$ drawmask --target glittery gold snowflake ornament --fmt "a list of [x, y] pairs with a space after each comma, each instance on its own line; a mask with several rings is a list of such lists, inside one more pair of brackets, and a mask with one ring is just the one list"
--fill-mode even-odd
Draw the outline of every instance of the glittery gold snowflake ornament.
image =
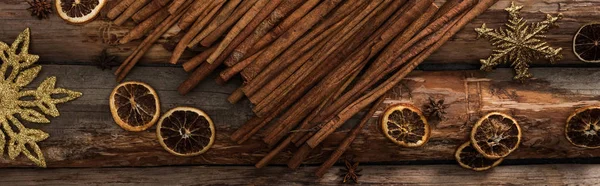
[[494, 29], [487, 28], [485, 24], [475, 30], [478, 34], [478, 38], [483, 37], [489, 40], [496, 48], [493, 53], [489, 58], [480, 60], [482, 65], [481, 70], [491, 71], [494, 66], [502, 63], [511, 62], [517, 74], [513, 79], [522, 80], [533, 77], [528, 71], [529, 65], [533, 60], [543, 58], [548, 60], [552, 63], [562, 59], [561, 48], [554, 49], [540, 39], [545, 38], [543, 34], [547, 32], [549, 28], [557, 26], [555, 22], [562, 18], [562, 13], [555, 17], [547, 14], [545, 20], [541, 22], [537, 22], [529, 24], [520, 15], [520, 11], [524, 6], [516, 6], [513, 1], [510, 7], [505, 9], [509, 14], [509, 18], [506, 28]]
[[56, 104], [70, 101], [80, 97], [82, 93], [60, 88], [55, 88], [56, 77], [50, 77], [44, 80], [37, 89], [29, 90], [24, 90], [24, 87], [33, 81], [41, 70], [41, 66], [33, 65], [40, 57], [28, 53], [30, 38], [30, 30], [28, 28], [18, 36], [12, 45], [0, 42], [0, 58], [2, 62], [0, 69], [0, 126], [0, 156], [4, 155], [5, 147], [9, 158], [13, 160], [22, 153], [37, 165], [41, 167], [46, 167], [45, 159], [37, 143], [44, 140], [50, 135], [42, 130], [26, 128], [20, 120], [37, 123], [48, 123], [50, 122], [45, 115], [55, 117], [59, 116]]

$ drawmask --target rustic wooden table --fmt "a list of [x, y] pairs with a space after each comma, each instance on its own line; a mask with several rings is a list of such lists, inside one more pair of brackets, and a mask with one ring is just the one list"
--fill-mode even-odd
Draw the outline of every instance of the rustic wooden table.
[[[572, 36], [582, 24], [596, 20], [600, 17], [600, 0], [572, 1], [566, 0], [544, 1], [516, 1], [525, 6], [522, 15], [533, 22], [543, 19], [545, 13], [564, 13], [564, 19], [559, 22], [560, 27], [548, 33], [548, 40], [552, 45], [563, 48], [564, 60], [553, 66], [543, 61], [536, 63], [532, 71], [536, 78], [525, 83], [512, 81], [513, 71], [509, 68], [502, 68], [490, 73], [478, 71], [478, 60], [490, 54], [489, 42], [475, 39], [474, 28], [486, 22], [491, 29], [500, 26], [507, 18], [503, 10], [511, 1], [501, 0], [494, 7], [471, 23], [401, 84], [388, 94], [381, 110], [389, 104], [404, 102], [421, 105], [431, 96], [444, 99], [450, 105], [446, 120], [434, 124], [431, 139], [425, 147], [413, 149], [400, 148], [384, 138], [375, 124], [381, 111], [377, 111], [370, 124], [355, 141], [347, 153], [362, 163], [364, 169], [360, 182], [371, 184], [454, 184], [458, 185], [521, 184], [561, 185], [566, 184], [600, 184], [599, 170], [600, 150], [586, 150], [570, 145], [564, 137], [563, 127], [567, 116], [576, 108], [600, 103], [600, 72], [597, 65], [579, 62], [571, 52]], [[139, 42], [115, 46], [116, 42], [132, 25], [118, 27], [100, 19], [82, 26], [67, 25], [55, 15], [48, 20], [38, 20], [31, 17], [23, 0], [1, 0], [0, 5], [0, 41], [11, 42], [27, 27], [32, 28], [32, 46], [29, 53], [41, 55], [42, 72], [32, 85], [38, 85], [45, 76], [58, 76], [58, 86], [82, 92], [84, 96], [75, 101], [60, 105], [61, 116], [51, 119], [51, 124], [28, 124], [29, 127], [42, 129], [50, 134], [50, 138], [40, 143], [48, 165], [46, 169], [34, 168], [28, 160], [21, 157], [14, 161], [0, 158], [0, 185], [34, 185], [38, 184], [67, 185], [101, 184], [116, 185], [154, 184], [159, 185], [230, 184], [276, 184], [280, 185], [303, 184], [338, 184], [341, 180], [339, 167], [334, 167], [322, 178], [313, 177], [315, 166], [326, 159], [355, 121], [351, 121], [311, 154], [303, 166], [294, 171], [283, 166], [293, 152], [285, 149], [269, 168], [255, 169], [252, 165], [268, 152], [269, 148], [256, 137], [239, 146], [229, 140], [230, 134], [253, 115], [250, 102], [246, 101], [233, 105], [226, 101], [227, 96], [243, 82], [238, 78], [223, 86], [209, 80], [204, 82], [185, 97], [176, 92], [178, 84], [188, 77], [180, 67], [164, 64], [170, 55], [166, 48], [169, 34], [151, 49], [140, 65], [126, 79], [146, 82], [158, 90], [164, 110], [179, 106], [192, 106], [205, 110], [213, 119], [217, 128], [217, 141], [210, 151], [197, 157], [176, 157], [163, 150], [156, 140], [155, 131], [135, 132], [124, 131], [113, 122], [108, 105], [108, 95], [116, 84], [111, 71], [102, 71], [93, 66], [92, 60], [104, 47], [122, 61]], [[475, 119], [490, 111], [501, 111], [514, 115], [523, 128], [523, 139], [520, 148], [508, 157], [501, 166], [486, 172], [475, 172], [463, 169], [452, 159], [455, 148], [467, 139], [467, 134]]]

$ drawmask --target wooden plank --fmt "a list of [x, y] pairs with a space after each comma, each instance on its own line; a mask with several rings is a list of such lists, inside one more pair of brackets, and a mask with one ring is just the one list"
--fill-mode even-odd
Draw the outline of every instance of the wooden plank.
[[[126, 168], [38, 169], [0, 169], [0, 174], [4, 176], [0, 181], [2, 185], [137, 185], [336, 185], [341, 183], [342, 179], [341, 167], [334, 167], [322, 178], [314, 177], [314, 167], [304, 167], [297, 170], [292, 170], [282, 167], [273, 167], [258, 169], [248, 166], [185, 166], [183, 167]], [[358, 179], [361, 184], [426, 185], [563, 185], [600, 185], [600, 177], [597, 173], [600, 169], [598, 165], [563, 164], [559, 165], [499, 166], [487, 172], [475, 172], [461, 168], [457, 165], [401, 166], [363, 166], [362, 176]]]
[[[600, 157], [600, 151], [577, 148], [569, 144], [563, 135], [564, 121], [575, 108], [599, 103], [600, 76], [597, 69], [577, 68], [533, 68], [532, 71], [538, 78], [524, 84], [512, 80], [512, 70], [500, 69], [488, 74], [475, 71], [414, 72], [396, 89], [389, 94], [385, 104], [402, 102], [412, 103], [420, 107], [429, 95], [444, 98], [449, 105], [447, 119], [434, 126], [430, 142], [423, 147], [414, 149], [401, 148], [390, 142], [381, 135], [374, 119], [361, 136], [357, 138], [348, 153], [356, 157], [358, 161], [372, 163], [422, 160], [445, 161], [452, 160], [455, 147], [467, 140], [468, 129], [479, 116], [490, 111], [502, 111], [515, 115], [523, 129], [522, 146], [507, 159], [526, 159], [579, 158]], [[44, 65], [41, 75], [32, 85], [38, 85], [43, 78], [54, 74], [58, 79], [58, 86], [83, 92], [84, 96], [74, 101], [58, 106], [62, 116], [51, 119], [52, 123], [47, 125], [25, 124], [30, 127], [40, 128], [50, 133], [50, 138], [40, 143], [49, 167], [86, 167], [133, 166], [254, 164], [270, 150], [257, 136], [241, 146], [228, 140], [231, 133], [253, 115], [248, 101], [233, 105], [226, 101], [227, 95], [242, 83], [238, 80], [224, 86], [216, 85], [215, 81], [205, 81], [191, 93], [186, 96], [179, 95], [176, 90], [178, 83], [184, 80], [186, 75], [178, 68], [165, 68], [141, 67], [133, 70], [129, 80], [142, 80], [153, 86], [159, 93], [164, 111], [177, 106], [193, 106], [205, 110], [213, 119], [217, 127], [217, 139], [215, 145], [205, 154], [195, 157], [176, 157], [163, 150], [156, 140], [154, 129], [143, 132], [127, 132], [115, 125], [110, 114], [107, 99], [115, 84], [113, 75], [108, 71], [103, 72], [91, 66], [59, 65]], [[322, 148], [315, 151], [305, 163], [320, 163], [327, 157], [355, 121], [351, 121], [327, 140]], [[0, 158], [0, 167], [12, 167], [31, 166], [31, 162], [20, 156], [15, 162]], [[273, 164], [285, 164], [294, 151], [288, 148], [273, 160]]]
[[[28, 6], [26, 2], [21, 0], [2, 0], [0, 4], [0, 41], [11, 42], [26, 27], [32, 27], [32, 52], [41, 55], [44, 62], [59, 64], [88, 63], [104, 48], [108, 48], [109, 53], [120, 56], [120, 61], [126, 58], [140, 41], [132, 42], [125, 45], [116, 45], [117, 40], [124, 36], [134, 23], [129, 23], [122, 26], [117, 26], [101, 19], [82, 26], [68, 25], [54, 14], [49, 20], [37, 20], [26, 10]], [[522, 11], [523, 15], [527, 20], [536, 21], [544, 19], [546, 13], [555, 14], [559, 12], [564, 14], [564, 19], [559, 22], [560, 27], [549, 32], [548, 39], [552, 46], [562, 47], [565, 58], [560, 64], [584, 64], [577, 60], [571, 50], [572, 46], [572, 37], [583, 24], [595, 21], [600, 14], [600, 0], [587, 1], [556, 0], [552, 1], [536, 1], [518, 0], [517, 3], [525, 6]], [[469, 24], [450, 41], [428, 59], [428, 63], [459, 63], [478, 64], [479, 59], [488, 57], [491, 52], [490, 43], [484, 39], [475, 41], [476, 35], [473, 29], [485, 23], [491, 28], [496, 28], [502, 25], [508, 17], [504, 9], [513, 0], [501, 0], [495, 6]], [[163, 46], [177, 30], [173, 29], [166, 34], [146, 55], [141, 63], [167, 63], [171, 54]], [[182, 59], [188, 59], [192, 56], [191, 52], [185, 54]], [[548, 65], [547, 61], [535, 62], [541, 65]], [[437, 0], [436, 4], [441, 4], [445, 0]]]

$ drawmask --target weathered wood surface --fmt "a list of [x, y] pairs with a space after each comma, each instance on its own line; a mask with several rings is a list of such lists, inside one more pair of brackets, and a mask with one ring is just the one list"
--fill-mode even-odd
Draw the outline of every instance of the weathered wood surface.
[[[75, 26], [67, 24], [55, 15], [48, 20], [38, 20], [32, 17], [26, 9], [28, 5], [24, 0], [1, 0], [0, 5], [0, 41], [11, 41], [26, 27], [32, 27], [32, 52], [43, 56], [43, 60], [50, 63], [61, 64], [89, 63], [94, 56], [99, 54], [103, 48], [108, 48], [109, 53], [118, 55], [122, 61], [135, 47], [140, 41], [134, 42], [124, 45], [116, 45], [118, 39], [126, 34], [128, 30], [132, 28], [133, 22], [122, 26], [117, 26], [101, 19], [82, 26]], [[548, 40], [553, 46], [562, 47], [565, 58], [560, 64], [572, 64], [580, 65], [585, 64], [578, 61], [572, 52], [572, 37], [583, 24], [596, 21], [600, 14], [600, 1], [596, 0], [583, 1], [561, 0], [544, 1], [534, 0], [517, 0], [516, 3], [524, 5], [522, 12], [525, 18], [532, 21], [538, 21], [544, 19], [546, 13], [564, 13], [564, 19], [559, 22], [560, 27], [552, 30], [548, 33]], [[489, 56], [491, 50], [490, 43], [484, 39], [475, 41], [476, 35], [473, 29], [479, 26], [483, 23], [487, 23], [489, 28], [497, 28], [506, 21], [507, 15], [503, 10], [513, 0], [501, 0], [495, 6], [469, 24], [450, 41], [445, 44], [441, 49], [429, 58], [427, 63], [458, 63], [479, 64], [478, 60]], [[141, 63], [167, 63], [170, 53], [163, 46], [177, 29], [171, 29], [148, 53]], [[188, 59], [193, 54], [190, 52], [183, 56], [182, 60]], [[549, 65], [546, 61], [535, 62], [541, 65]], [[437, 0], [436, 4], [441, 4], [445, 0]]]
[[[0, 185], [132, 185], [336, 185], [342, 182], [340, 167], [334, 167], [322, 178], [313, 177], [315, 167], [303, 167], [295, 171], [282, 167], [273, 167], [262, 169], [257, 169], [247, 166], [212, 166], [206, 167], [198, 166], [180, 167], [128, 168], [93, 168], [71, 169], [0, 169], [0, 173], [3, 177], [0, 181]], [[360, 183], [369, 185], [373, 184], [396, 185], [535, 185], [600, 185], [599, 166], [595, 165], [564, 164], [560, 165], [499, 166], [489, 172], [475, 172], [461, 168], [457, 165], [399, 166], [362, 166], [362, 175], [359, 179]]]
[[[562, 129], [566, 118], [575, 108], [599, 103], [600, 75], [598, 69], [576, 68], [535, 68], [531, 71], [539, 78], [523, 84], [512, 81], [512, 70], [501, 69], [489, 74], [474, 71], [414, 72], [395, 90], [390, 93], [385, 103], [410, 102], [420, 107], [429, 95], [445, 99], [450, 106], [446, 120], [435, 125], [429, 143], [421, 148], [411, 149], [401, 148], [390, 142], [381, 135], [374, 119], [352, 146], [348, 153], [355, 156], [358, 161], [370, 163], [390, 163], [415, 160], [452, 161], [454, 149], [465, 141], [470, 127], [479, 116], [490, 111], [501, 111], [513, 114], [519, 121], [523, 129], [522, 146], [507, 159], [527, 159], [578, 158], [600, 157], [600, 151], [577, 148], [569, 144], [564, 137]], [[62, 116], [52, 119], [48, 125], [26, 124], [31, 127], [41, 128], [49, 133], [52, 137], [40, 143], [49, 167], [88, 167], [133, 166], [253, 164], [270, 150], [256, 137], [240, 146], [229, 140], [229, 135], [252, 115], [248, 101], [233, 105], [226, 102], [226, 97], [239, 85], [239, 81], [223, 86], [216, 85], [213, 81], [205, 81], [191, 93], [186, 96], [179, 95], [176, 90], [178, 82], [184, 79], [185, 75], [180, 68], [141, 67], [134, 70], [128, 80], [140, 80], [148, 83], [157, 89], [164, 110], [179, 106], [191, 106], [203, 109], [213, 118], [217, 127], [217, 140], [211, 151], [196, 157], [177, 157], [165, 152], [157, 142], [154, 129], [143, 132], [127, 132], [115, 125], [110, 114], [107, 99], [114, 85], [114, 76], [108, 71], [101, 71], [91, 66], [69, 65], [45, 65], [39, 78], [31, 85], [37, 85], [43, 77], [54, 75], [58, 77], [58, 86], [83, 92], [84, 96], [77, 100], [58, 106]], [[324, 142], [324, 146], [312, 154], [305, 163], [320, 163], [328, 156], [349, 129], [349, 124]], [[21, 157], [14, 161], [0, 159], [0, 167], [18, 167], [31, 165], [29, 161]], [[284, 164], [294, 151], [285, 150], [271, 162], [275, 164]]]

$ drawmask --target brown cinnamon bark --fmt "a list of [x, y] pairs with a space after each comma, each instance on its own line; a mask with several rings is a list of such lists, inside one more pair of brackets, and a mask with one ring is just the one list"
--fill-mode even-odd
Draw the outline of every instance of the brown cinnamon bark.
[[[266, 130], [270, 132], [262, 139], [268, 144], [270, 144], [278, 141], [293, 128], [297, 126], [300, 121], [310, 113], [310, 111], [317, 107], [319, 102], [323, 101], [324, 98], [334, 90], [326, 91], [322, 95], [319, 89], [312, 90], [293, 106], [279, 119], [277, 123]], [[328, 61], [320, 66], [317, 71], [310, 71], [309, 75], [304, 75], [309, 79], [303, 79], [300, 86], [292, 92], [295, 93], [305, 91], [320, 80], [324, 76], [326, 75], [349, 55], [366, 40], [378, 29], [383, 22], [368, 21], [369, 23], [374, 25], [365, 26], [365, 29], [360, 31], [356, 39], [350, 40], [350, 43], [345, 44], [347, 47], [335, 53], [340, 55], [334, 55], [322, 61]], [[398, 33], [405, 28], [411, 22], [424, 12], [427, 8], [431, 6], [431, 1], [419, 1], [401, 16], [400, 15], [401, 20], [396, 22], [401, 24], [391, 26], [398, 29]], [[281, 94], [279, 95], [273, 94], [272, 95], [280, 96], [280, 98], [274, 97], [273, 100], [282, 99], [290, 99], [297, 100], [301, 95], [290, 97]], [[337, 87], [339, 83], [344, 81], [335, 80], [337, 81], [324, 82], [325, 86], [328, 84], [333, 84], [332, 87]], [[265, 100], [272, 100], [268, 96]], [[259, 104], [254, 108], [259, 108]], [[261, 110], [267, 112], [270, 110]], [[345, 74], [337, 74], [341, 76]]]
[[[161, 9], [168, 4], [171, 0], [151, 0], [153, 1], [149, 3], [131, 17], [133, 21], [134, 21], [138, 23], [143, 21], [147, 19], [153, 15], [155, 13]], [[157, 22], [156, 25], [158, 24]]]
[[272, 91], [306, 62], [314, 53], [308, 56], [305, 53], [313, 48], [316, 44], [329, 37], [332, 33], [339, 32], [338, 30], [351, 20], [347, 15], [351, 13], [359, 6], [368, 1], [359, 1], [356, 3], [349, 2], [342, 5], [329, 17], [325, 19], [288, 49], [257, 75], [254, 75], [250, 73], [242, 73], [245, 80], [249, 82], [242, 87], [242, 88], [251, 101], [256, 104], [262, 100], [267, 95], [257, 95], [262, 97], [253, 97], [256, 92], [260, 89], [266, 89], [262, 91]]
[[[227, 66], [231, 67], [232, 66], [245, 57], [245, 52], [249, 49], [263, 36], [276, 25], [286, 16], [305, 0], [285, 0], [265, 19], [260, 24], [253, 33], [249, 36], [239, 45], [235, 49], [228, 58], [224, 62]], [[228, 78], [221, 77], [225, 80], [230, 79]]]
[[142, 42], [124, 62], [118, 68], [115, 73], [117, 82], [121, 82], [125, 78], [129, 72], [148, 50], [156, 40], [158, 40], [170, 27], [174, 25], [177, 21], [181, 17], [187, 8], [191, 1], [182, 6], [186, 9], [178, 10], [177, 14], [169, 16], [147, 37]]
[[[329, 169], [333, 166], [344, 153], [354, 140], [360, 133], [367, 123], [369, 121], [385, 99], [381, 96], [371, 107], [367, 113], [365, 113], [363, 117], [359, 123], [353, 127], [353, 129], [348, 133], [344, 139], [337, 148], [323, 164], [319, 167], [315, 173], [316, 177], [322, 177], [327, 171]], [[304, 144], [309, 147], [311, 146]]]
[[131, 4], [121, 15], [114, 20], [114, 23], [119, 26], [126, 22], [129, 18], [139, 10], [151, 0], [137, 0]]
[[[181, 30], [185, 30], [186, 29], [198, 20], [198, 17], [204, 13], [206, 10], [206, 12], [210, 11], [210, 8], [215, 6], [217, 1], [207, 0], [197, 0], [192, 3], [191, 7], [183, 16], [179, 21], [178, 26]], [[207, 14], [205, 13], [204, 17]]]
[[[243, 16], [229, 32], [224, 39], [220, 42], [219, 46], [215, 52], [207, 59], [207, 62], [212, 63], [216, 60], [231, 43], [247, 25], [251, 24], [251, 27], [255, 28], [284, 0], [271, 0], [259, 10], [255, 9], [251, 9], [247, 14]], [[200, 40], [196, 40], [191, 43], [200, 42]], [[236, 45], [240, 45], [237, 42]], [[230, 55], [228, 53], [224, 55]]]
[[274, 28], [268, 33], [264, 36], [248, 51], [247, 50], [246, 57], [254, 54], [258, 51], [263, 49], [272, 42], [285, 32], [302, 18], [318, 4], [319, 4], [320, 0], [307, 0], [306, 2], [287, 17], [285, 19], [282, 23], [278, 25]]
[[303, 35], [341, 2], [341, 0], [324, 0], [326, 1], [320, 4], [285, 33], [277, 40], [271, 45], [250, 65], [242, 72], [257, 74], [276, 57], [289, 47], [292, 44]]
[[[220, 25], [226, 21], [229, 16], [233, 13], [236, 8], [242, 1], [240, 0], [228, 0], [215, 17], [206, 28], [201, 31], [192, 41], [199, 39], [201, 39], [200, 40], [204, 38], [213, 31]], [[210, 47], [210, 45], [203, 45], [206, 47]]]
[[[325, 124], [323, 128], [316, 133], [313, 137], [306, 142], [310, 147], [315, 147], [330, 134], [353, 115], [382, 95], [399, 82], [411, 71], [426, 58], [465, 26], [466, 24], [492, 6], [498, 0], [480, 0], [472, 9], [462, 14], [465, 16], [454, 17], [450, 24], [447, 24], [435, 33], [425, 39], [417, 45], [412, 47], [398, 59], [394, 66], [398, 66], [411, 59], [408, 57], [419, 55], [413, 59], [400, 70], [394, 73], [392, 77], [388, 79], [379, 86], [351, 104], [343, 109], [332, 119]], [[423, 53], [419, 52], [425, 50]]]
[[214, 46], [202, 52], [183, 64], [183, 68], [186, 72], [190, 72], [192, 71], [206, 60], [211, 53], [216, 49], [216, 46]]
[[[246, 123], [232, 134], [232, 140], [233, 140], [241, 144], [251, 137], [275, 118], [278, 114], [284, 110], [288, 106], [283, 105], [278, 108], [273, 112], [266, 116], [262, 117], [255, 116], [252, 122], [248, 122]], [[306, 56], [309, 56], [306, 58], [310, 58], [311, 56], [322, 48], [327, 40], [323, 40], [309, 51]], [[283, 103], [289, 106], [292, 102], [288, 103]]]
[[158, 25], [170, 15], [168, 11], [165, 9], [161, 9], [161, 10], [157, 12], [152, 16], [141, 23], [139, 24], [130, 31], [121, 39], [119, 41], [120, 44], [125, 44], [130, 42], [130, 41], [138, 39], [142, 37], [151, 30], [155, 28]]
[[[356, 100], [360, 94], [369, 88], [381, 78], [374, 78], [377, 77], [383, 77], [387, 69], [389, 69], [389, 64], [393, 62], [396, 57], [421, 40], [421, 39], [435, 31], [439, 30], [442, 26], [447, 24], [450, 19], [457, 16], [460, 13], [471, 7], [475, 1], [473, 0], [465, 0], [450, 11], [434, 21], [418, 33], [413, 38], [409, 37], [402, 37], [394, 40], [394, 42], [380, 54], [376, 61], [368, 68], [354, 87], [347, 92], [338, 100], [329, 107], [323, 111], [319, 117], [319, 119], [325, 119], [340, 111], [340, 109], [348, 105], [352, 100]], [[410, 41], [406, 42], [407, 38], [411, 38]]]
[[169, 61], [171, 64], [175, 64], [179, 61], [180, 57], [187, 48], [187, 46], [196, 35], [205, 28], [205, 26], [209, 23], [224, 4], [226, 2], [223, 0], [213, 2], [210, 7], [203, 12], [201, 16], [186, 33], [181, 39], [173, 51], [173, 53]]
[[[219, 79], [220, 78], [225, 82], [227, 81], [235, 75], [240, 71], [242, 70], [253, 61], [262, 53], [262, 51], [258, 53], [257, 53], [252, 56], [233, 66], [228, 68], [220, 73]], [[242, 90], [241, 87], [240, 90]]]
[[171, 4], [168, 8], [169, 13], [174, 14], [178, 13], [177, 12], [177, 10], [182, 9], [179, 7], [182, 7], [187, 1], [191, 1], [189, 0], [173, 0], [173, 4], [172, 2]]
[[225, 21], [221, 24], [212, 32], [201, 41], [202, 46], [212, 46], [215, 41], [216, 41], [225, 33], [254, 5], [257, 0], [244, 0]]
[[130, 6], [136, 1], [134, 0], [123, 0], [121, 1], [107, 13], [107, 17], [111, 20], [113, 20], [115, 19], [125, 11]]

